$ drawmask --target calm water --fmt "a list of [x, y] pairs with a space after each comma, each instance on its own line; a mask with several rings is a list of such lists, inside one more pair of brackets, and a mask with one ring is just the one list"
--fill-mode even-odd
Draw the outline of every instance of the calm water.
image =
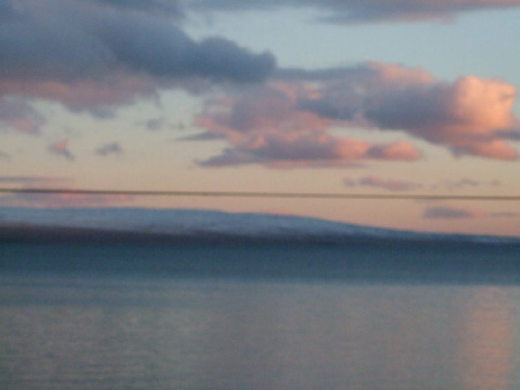
[[0, 388], [7, 390], [56, 389], [126, 389], [256, 389], [451, 390], [503, 390], [520, 388], [519, 334], [520, 328], [520, 290], [513, 285], [404, 282], [387, 283], [383, 280], [335, 280], [323, 278], [283, 278], [191, 277], [177, 278], [148, 275], [144, 277], [70, 273], [10, 274], [5, 273], [0, 278]]

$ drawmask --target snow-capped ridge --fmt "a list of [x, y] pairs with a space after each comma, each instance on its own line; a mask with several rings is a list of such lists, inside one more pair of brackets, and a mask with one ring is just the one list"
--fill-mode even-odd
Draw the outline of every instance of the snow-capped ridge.
[[443, 240], [497, 243], [502, 242], [515, 242], [520, 243], [520, 239], [494, 237], [420, 233], [362, 226], [307, 217], [246, 213], [229, 213], [218, 211], [182, 209], [169, 209], [165, 210], [137, 208], [76, 208], [54, 209], [0, 208], [0, 226], [20, 225], [47, 228], [89, 229], [99, 231], [169, 235], [177, 237], [201, 237], [214, 236], [234, 238], [263, 239], [313, 239], [340, 240], [355, 237], [401, 240]]

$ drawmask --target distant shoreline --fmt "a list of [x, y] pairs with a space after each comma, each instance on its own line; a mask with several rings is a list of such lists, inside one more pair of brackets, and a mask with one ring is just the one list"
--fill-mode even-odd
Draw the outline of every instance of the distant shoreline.
[[69, 243], [84, 244], [108, 243], [159, 244], [230, 244], [301, 245], [336, 245], [390, 247], [435, 247], [440, 245], [451, 247], [463, 246], [484, 247], [517, 247], [520, 251], [520, 243], [513, 240], [496, 240], [486, 241], [472, 240], [470, 236], [454, 235], [439, 235], [435, 238], [417, 237], [399, 237], [369, 236], [362, 234], [340, 235], [309, 234], [301, 235], [285, 235], [280, 237], [262, 236], [257, 237], [230, 233], [206, 232], [196, 233], [190, 232], [185, 234], [142, 231], [128, 231], [94, 228], [62, 227], [43, 226], [15, 223], [0, 224], [0, 244], [13, 243], [65, 244]]

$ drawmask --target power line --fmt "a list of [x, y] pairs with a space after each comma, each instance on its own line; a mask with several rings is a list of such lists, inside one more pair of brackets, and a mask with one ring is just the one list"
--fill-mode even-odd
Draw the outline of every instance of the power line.
[[200, 197], [253, 198], [282, 198], [305, 199], [345, 199], [388, 200], [457, 200], [480, 201], [520, 201], [520, 196], [478, 195], [451, 195], [405, 194], [376, 194], [366, 193], [362, 194], [342, 193], [315, 193], [293, 192], [252, 192], [230, 191], [162, 191], [140, 190], [101, 190], [79, 189], [64, 189], [30, 188], [17, 189], [9, 188], [0, 188], [0, 193], [46, 195], [55, 195], [59, 194], [70, 195], [89, 195], [112, 196], [118, 195], [135, 196], [160, 196], [183, 197]]

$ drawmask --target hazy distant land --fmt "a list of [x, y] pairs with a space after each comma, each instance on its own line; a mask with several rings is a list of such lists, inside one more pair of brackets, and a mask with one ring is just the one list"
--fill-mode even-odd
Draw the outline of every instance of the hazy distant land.
[[166, 211], [132, 209], [82, 210], [12, 210], [0, 209], [0, 274], [32, 275], [41, 273], [51, 275], [61, 274], [119, 276], [182, 277], [218, 277], [248, 279], [283, 278], [420, 283], [459, 283], [520, 284], [520, 241], [516, 239], [474, 236], [427, 234], [364, 227], [305, 218], [181, 210]]
[[47, 242], [126, 242], [196, 242], [299, 243], [374, 244], [378, 243], [402, 245], [407, 244], [447, 243], [520, 245], [520, 238], [451, 234], [422, 233], [363, 226], [306, 217], [245, 213], [228, 213], [216, 211], [176, 209], [165, 210], [130, 208], [91, 208], [53, 209], [0, 208], [0, 241]]

